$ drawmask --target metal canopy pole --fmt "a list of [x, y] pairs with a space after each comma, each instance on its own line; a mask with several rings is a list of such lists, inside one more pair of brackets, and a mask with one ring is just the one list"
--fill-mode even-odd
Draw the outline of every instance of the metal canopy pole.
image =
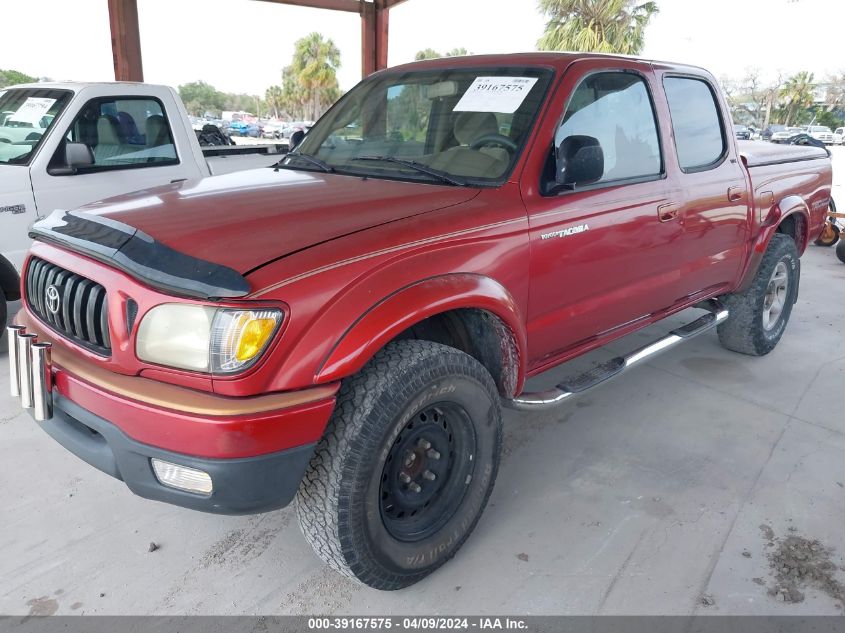
[[117, 81], [143, 81], [143, 72], [137, 6], [137, 0], [108, 0], [108, 6], [115, 79]]
[[362, 77], [387, 67], [388, 53], [388, 37], [389, 9], [407, 0], [262, 0], [276, 3], [359, 13], [361, 17], [361, 33]]

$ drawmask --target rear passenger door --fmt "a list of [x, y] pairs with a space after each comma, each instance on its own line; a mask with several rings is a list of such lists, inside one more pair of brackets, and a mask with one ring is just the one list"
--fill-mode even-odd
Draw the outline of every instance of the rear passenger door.
[[[183, 179], [187, 176], [185, 167], [181, 164], [165, 109], [160, 100], [151, 96], [99, 97], [88, 100], [64, 132], [65, 137], [45, 167], [33, 171], [33, 184], [39, 215], [44, 216], [56, 209], [71, 209], [93, 201]], [[51, 168], [63, 165], [65, 142], [84, 143], [92, 149], [94, 165], [80, 169], [76, 174], [53, 174]]]
[[666, 97], [671, 119], [674, 156], [669, 159], [674, 161], [682, 194], [679, 213], [684, 234], [677, 247], [684, 257], [679, 300], [699, 294], [714, 294], [734, 281], [744, 260], [749, 228], [749, 196], [746, 170], [738, 161], [729, 116], [711, 80], [702, 76], [657, 71]]

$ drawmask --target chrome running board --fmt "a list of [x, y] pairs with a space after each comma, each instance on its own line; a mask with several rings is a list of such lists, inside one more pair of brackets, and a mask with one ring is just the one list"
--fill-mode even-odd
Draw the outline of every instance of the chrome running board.
[[564, 380], [554, 388], [546, 391], [533, 393], [524, 393], [513, 399], [503, 399], [503, 405], [508, 408], [526, 411], [550, 409], [576, 396], [591, 390], [611, 379], [683, 342], [710, 330], [729, 317], [729, 312], [718, 299], [710, 299], [693, 306], [709, 312], [688, 324], [672, 331], [664, 337], [625, 356], [617, 357], [596, 366], [586, 372]]

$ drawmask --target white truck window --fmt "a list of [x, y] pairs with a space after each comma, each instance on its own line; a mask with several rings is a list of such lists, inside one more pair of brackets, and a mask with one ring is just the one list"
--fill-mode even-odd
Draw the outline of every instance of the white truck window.
[[177, 164], [178, 159], [170, 127], [161, 103], [156, 99], [148, 97], [99, 98], [88, 102], [82, 109], [67, 133], [67, 141], [83, 143], [91, 147], [94, 157], [94, 165], [83, 170], [87, 173], [92, 171], [137, 168]]
[[72, 93], [65, 90], [23, 88], [0, 91], [0, 165], [26, 165], [36, 153], [41, 142], [52, 125], [54, 120], [71, 99]]

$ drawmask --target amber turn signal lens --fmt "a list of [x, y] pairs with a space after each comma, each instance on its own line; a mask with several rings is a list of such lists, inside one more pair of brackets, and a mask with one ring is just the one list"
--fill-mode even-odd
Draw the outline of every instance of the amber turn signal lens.
[[246, 314], [241, 318], [248, 319], [246, 323], [242, 326], [240, 338], [238, 342], [235, 356], [238, 361], [248, 361], [252, 359], [260, 353], [275, 330], [276, 324], [276, 320], [267, 318], [249, 318]]

